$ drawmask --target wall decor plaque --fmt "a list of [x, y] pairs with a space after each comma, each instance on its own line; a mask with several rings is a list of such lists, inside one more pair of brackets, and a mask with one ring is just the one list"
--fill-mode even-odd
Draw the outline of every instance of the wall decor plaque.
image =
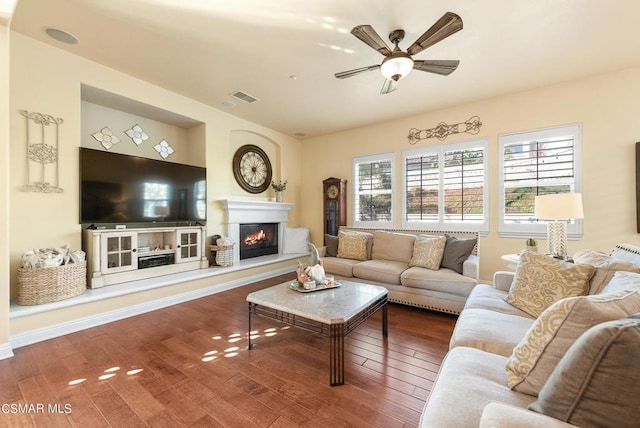
[[450, 125], [443, 122], [439, 123], [436, 127], [422, 130], [415, 128], [410, 129], [408, 136], [409, 144], [413, 145], [421, 140], [431, 138], [437, 138], [442, 141], [444, 140], [450, 135], [462, 133], [478, 134], [482, 124], [478, 116], [474, 116], [464, 122]]

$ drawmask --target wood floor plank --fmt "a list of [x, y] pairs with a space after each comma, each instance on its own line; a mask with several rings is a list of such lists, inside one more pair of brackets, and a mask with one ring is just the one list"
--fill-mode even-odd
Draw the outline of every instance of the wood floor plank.
[[71, 406], [72, 413], [34, 413], [0, 414], [0, 427], [121, 427], [246, 427], [277, 428], [372, 427], [391, 428], [416, 427], [449, 343], [457, 317], [394, 304], [388, 306], [389, 336], [384, 338], [381, 331], [381, 313], [376, 313], [345, 338], [345, 386], [329, 387], [329, 342], [326, 338], [259, 317], [252, 317], [254, 349], [248, 350], [248, 310], [246, 294], [289, 280], [291, 275], [283, 275], [177, 305], [81, 331], [15, 350], [15, 357], [0, 361], [0, 402], [12, 404], [48, 403]]

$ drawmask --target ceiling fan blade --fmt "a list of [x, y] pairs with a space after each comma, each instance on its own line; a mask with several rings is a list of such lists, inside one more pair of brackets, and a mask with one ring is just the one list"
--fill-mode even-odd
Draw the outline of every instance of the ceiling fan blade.
[[463, 24], [462, 19], [458, 15], [451, 12], [447, 12], [430, 28], [421, 36], [408, 48], [407, 53], [410, 55], [414, 55], [442, 40], [460, 30], [463, 28]]
[[391, 55], [392, 51], [390, 49], [383, 40], [373, 28], [369, 25], [360, 25], [355, 27], [351, 30], [351, 34], [352, 34], [359, 39], [372, 48], [376, 50], [385, 56]]
[[340, 73], [335, 73], [335, 77], [341, 79], [347, 78], [364, 72], [376, 70], [380, 68], [380, 65], [371, 65], [373, 66], [364, 67], [347, 71], [339, 72]]
[[448, 75], [457, 69], [460, 61], [458, 60], [415, 60], [413, 69], [437, 74], [445, 76]]
[[390, 79], [386, 79], [384, 83], [383, 84], [380, 94], [387, 94], [394, 91], [398, 89], [398, 81], [396, 80]]

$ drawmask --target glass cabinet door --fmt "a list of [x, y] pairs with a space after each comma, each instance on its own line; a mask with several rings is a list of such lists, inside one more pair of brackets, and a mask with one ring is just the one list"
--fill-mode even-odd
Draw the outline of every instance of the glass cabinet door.
[[198, 260], [200, 257], [200, 230], [190, 229], [192, 230], [186, 230], [178, 231], [177, 256], [177, 262]]
[[114, 272], [132, 270], [137, 269], [137, 234], [133, 233], [115, 233], [104, 235], [103, 246], [103, 253], [106, 257], [103, 259], [101, 269], [106, 272]]

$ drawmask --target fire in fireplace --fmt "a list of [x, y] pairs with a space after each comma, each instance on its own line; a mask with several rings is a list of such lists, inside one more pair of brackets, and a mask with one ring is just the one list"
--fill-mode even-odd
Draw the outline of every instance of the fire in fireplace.
[[249, 224], [240, 224], [240, 260], [278, 253], [278, 223], [253, 223]]

